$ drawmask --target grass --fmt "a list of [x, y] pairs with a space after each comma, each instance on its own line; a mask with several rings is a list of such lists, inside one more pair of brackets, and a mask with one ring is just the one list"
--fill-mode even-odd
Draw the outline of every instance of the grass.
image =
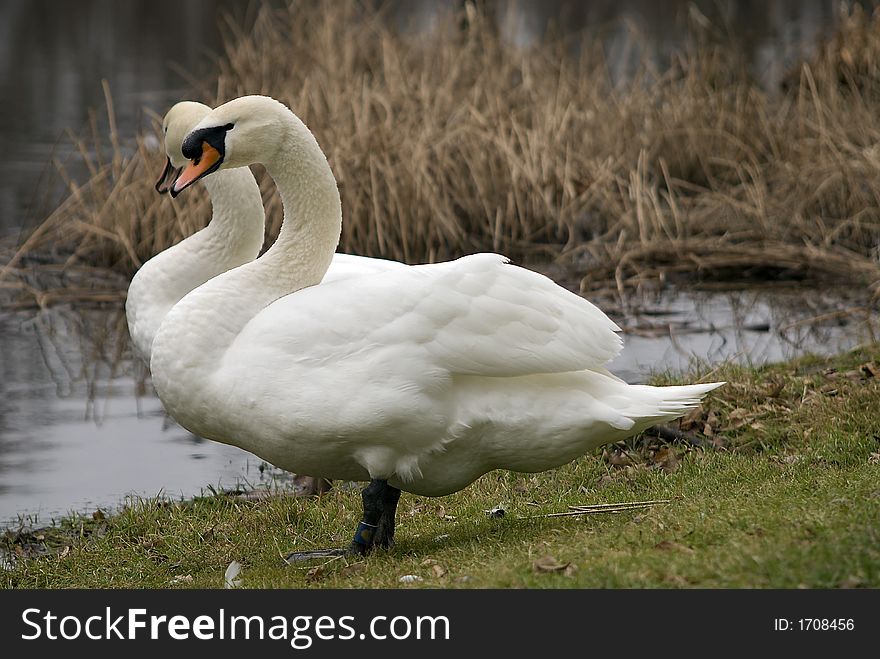
[[[525, 50], [504, 42], [493, 23], [474, 10], [439, 21], [418, 36], [399, 29], [371, 4], [323, 2], [260, 8], [251, 26], [225, 21], [226, 37], [216, 76], [192, 81], [192, 96], [213, 105], [246, 93], [270, 94], [289, 104], [315, 132], [340, 183], [345, 217], [341, 250], [414, 262], [442, 260], [478, 250], [501, 251], [519, 260], [563, 259], [577, 274], [582, 292], [621, 290], [673, 276], [688, 280], [763, 281], [767, 279], [829, 281], [876, 290], [880, 276], [877, 248], [880, 238], [880, 18], [855, 6], [843, 13], [835, 32], [786, 77], [780, 89], [765, 89], [751, 77], [736, 46], [696, 20], [691, 38], [670, 60], [660, 62], [639, 51], [637, 33], [627, 62], [613, 62], [630, 75], [615, 80], [602, 50], [602, 32], [553, 37]], [[151, 256], [196, 230], [208, 218], [207, 199], [195, 190], [172, 202], [151, 190], [162, 159], [144, 139], [118, 134], [108, 91], [108, 136], [94, 126], [79, 142], [84, 180], [62, 171], [70, 186], [67, 198], [20, 245], [7, 247], [0, 283], [13, 291], [15, 305], [43, 306], [73, 297], [118, 300], [131, 273]], [[269, 220], [267, 243], [278, 230], [282, 209], [270, 181], [261, 176]], [[113, 270], [122, 276], [97, 285], [81, 283], [95, 268]], [[45, 284], [37, 275], [47, 268], [63, 269], [70, 282]]]
[[[741, 65], [734, 47], [703, 28], [669, 62], [657, 63], [633, 51], [627, 80], [613, 80], [597, 34], [548, 39], [529, 49], [514, 49], [477, 12], [455, 17], [414, 38], [394, 29], [381, 11], [353, 3], [314, 2], [260, 8], [252, 26], [228, 24], [216, 78], [192, 81], [194, 97], [215, 104], [245, 93], [267, 93], [289, 104], [314, 130], [340, 183], [345, 219], [341, 250], [414, 262], [439, 260], [478, 250], [502, 251], [520, 260], [561, 259], [585, 292], [620, 291], [656, 280], [810, 280], [876, 288], [880, 279], [877, 245], [880, 240], [880, 17], [849, 9], [832, 35], [775, 90], [762, 89]], [[403, 574], [422, 578], [405, 587], [880, 587], [880, 505], [879, 350], [876, 346], [830, 359], [809, 358], [759, 369], [726, 366], [711, 376], [730, 383], [711, 395], [701, 412], [684, 420], [684, 440], [668, 444], [649, 436], [597, 452], [557, 470], [535, 475], [492, 472], [461, 493], [435, 500], [405, 495], [400, 505], [397, 547], [361, 560], [340, 559], [302, 568], [284, 566], [279, 557], [291, 550], [347, 544], [361, 512], [358, 492], [341, 488], [314, 500], [217, 494], [189, 501], [135, 500], [114, 515], [73, 516], [50, 528], [10, 530], [3, 538], [13, 565], [0, 573], [3, 587], [220, 587], [229, 562], [241, 561], [243, 587], [400, 587]], [[145, 260], [199, 228], [209, 215], [205, 194], [195, 189], [173, 201], [151, 189], [162, 159], [148, 144], [155, 135], [123, 136], [115, 129], [113, 99], [107, 89], [107, 135], [96, 118], [88, 135], [76, 137], [80, 162], [58, 171], [68, 181], [68, 196], [22, 243], [3, 250], [0, 285], [12, 291], [12, 306], [121, 302], [130, 276]], [[542, 517], [586, 503], [671, 499], [649, 509], [579, 517]], [[260, 175], [269, 218], [267, 244], [278, 230], [281, 207], [269, 181]], [[485, 514], [500, 503], [508, 513], [500, 519]]]
[[[360, 497], [356, 490], [341, 488], [317, 499], [297, 499], [280, 494], [259, 498], [220, 493], [183, 502], [136, 500], [117, 514], [69, 518], [58, 526], [37, 531], [8, 531], [4, 540], [13, 564], [0, 578], [5, 588], [122, 587], [222, 587], [228, 564], [240, 561], [242, 588], [312, 587], [559, 588], [602, 587], [798, 588], [880, 587], [880, 431], [875, 410], [880, 409], [880, 347], [875, 345], [832, 358], [810, 358], [758, 368], [724, 366], [710, 375], [729, 383], [710, 395], [703, 408], [682, 420], [683, 441], [667, 443], [648, 435], [592, 453], [560, 469], [533, 475], [494, 471], [456, 495], [435, 499], [403, 495], [398, 514], [398, 541], [394, 549], [361, 559], [338, 559], [301, 567], [284, 566], [281, 556], [290, 550], [346, 544], [359, 518]], [[542, 517], [578, 504], [668, 499], [670, 503], [632, 511], [576, 517]], [[507, 511], [503, 518], [490, 517], [485, 511], [500, 505]], [[404, 585], [399, 579], [406, 574], [422, 578]]]

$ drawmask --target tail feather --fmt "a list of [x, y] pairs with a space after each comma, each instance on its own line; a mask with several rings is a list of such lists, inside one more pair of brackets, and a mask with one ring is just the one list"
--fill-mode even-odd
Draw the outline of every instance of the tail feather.
[[702, 384], [659, 387], [659, 392], [662, 396], [658, 409], [663, 415], [670, 414], [674, 418], [684, 414], [691, 409], [699, 405], [707, 393], [725, 384], [725, 382], [715, 382]]
[[703, 398], [708, 392], [724, 384], [723, 381], [703, 384], [666, 386], [658, 387], [645, 385], [636, 387], [641, 395], [632, 397], [627, 409], [618, 411], [636, 423], [634, 429], [644, 429], [654, 424], [673, 420], [684, 415], [690, 410], [700, 405]]

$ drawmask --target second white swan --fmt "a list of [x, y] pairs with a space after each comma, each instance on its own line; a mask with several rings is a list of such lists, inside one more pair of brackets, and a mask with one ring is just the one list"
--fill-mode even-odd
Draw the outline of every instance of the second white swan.
[[[126, 302], [126, 314], [132, 343], [139, 356], [149, 363], [153, 340], [162, 321], [170, 309], [192, 290], [219, 274], [256, 258], [264, 240], [264, 213], [260, 191], [252, 174], [247, 168], [238, 168], [204, 181], [213, 207], [213, 217], [206, 227], [148, 260], [135, 274], [129, 287]], [[212, 110], [209, 106], [191, 101], [183, 101], [174, 105], [163, 118], [163, 132], [167, 158], [165, 167], [155, 186], [158, 192], [167, 192], [175, 176], [188, 162], [181, 152], [183, 139], [197, 123]]]
[[[262, 258], [214, 278], [182, 300], [166, 317], [154, 342], [151, 362], [155, 387], [168, 412], [184, 426], [205, 437], [240, 446], [285, 469], [343, 479], [372, 481], [364, 491], [364, 517], [347, 552], [363, 553], [392, 543], [399, 490], [435, 497], [460, 490], [491, 469], [537, 472], [563, 465], [599, 445], [626, 438], [654, 424], [680, 416], [720, 383], [667, 387], [629, 385], [608, 373], [604, 365], [622, 349], [615, 324], [594, 305], [534, 272], [511, 265], [499, 254], [477, 254], [446, 263], [407, 267], [321, 284], [341, 234], [341, 205], [333, 174], [313, 135], [287, 107], [268, 97], [248, 96], [221, 105], [203, 119], [184, 141], [183, 152], [192, 162], [172, 186], [173, 194], [215, 171], [261, 162], [277, 183], [286, 212], [279, 239]], [[291, 558], [315, 556], [306, 551]]]

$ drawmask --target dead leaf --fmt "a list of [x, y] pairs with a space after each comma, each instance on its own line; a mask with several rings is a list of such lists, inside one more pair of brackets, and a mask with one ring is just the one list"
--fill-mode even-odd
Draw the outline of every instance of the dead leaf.
[[728, 415], [724, 430], [731, 430], [739, 428], [747, 424], [755, 418], [753, 413], [743, 408], [734, 408]]
[[698, 422], [702, 420], [704, 411], [701, 407], [696, 407], [689, 411], [685, 416], [681, 418], [679, 426], [681, 430], [689, 430], [697, 426]]
[[766, 396], [769, 398], [776, 398], [780, 396], [785, 386], [785, 379], [774, 377], [767, 383]]
[[664, 446], [652, 454], [650, 459], [654, 466], [661, 468], [665, 473], [671, 473], [679, 466], [679, 459], [675, 451], [668, 446]]
[[533, 569], [538, 572], [548, 573], [553, 572], [561, 572], [570, 566], [570, 563], [561, 563], [554, 557], [550, 555], [546, 555], [537, 559], [533, 564]]
[[601, 477], [597, 483], [596, 487], [601, 488], [611, 484], [614, 482], [614, 478], [610, 475], [606, 473]]
[[621, 450], [615, 449], [609, 453], [607, 458], [609, 463], [613, 466], [618, 468], [632, 465], [632, 460], [626, 452]]
[[722, 435], [715, 435], [711, 440], [711, 444], [714, 448], [721, 449], [725, 449], [729, 447], [731, 443], [729, 439]]
[[432, 565], [432, 571], [435, 578], [440, 578], [444, 577], [447, 573], [447, 569], [443, 566], [439, 564]]
[[861, 365], [860, 370], [868, 377], [876, 377], [880, 378], [880, 364], [874, 361], [871, 361]]
[[366, 563], [362, 561], [354, 563], [350, 564], [344, 567], [341, 571], [344, 575], [349, 576], [357, 574], [366, 571]]
[[749, 417], [749, 412], [746, 408], [737, 407], [728, 414], [728, 419], [731, 421], [735, 421], [745, 419]]
[[324, 572], [324, 568], [321, 564], [308, 570], [306, 574], [306, 579], [309, 581], [317, 581], [321, 579]]
[[70, 546], [65, 546], [59, 555], [59, 559], [62, 559], [69, 555], [71, 549]]
[[172, 578], [169, 583], [172, 584], [188, 583], [193, 581], [193, 576], [186, 574], [188, 575], [177, 575]]
[[101, 521], [105, 519], [106, 517], [103, 511], [99, 509], [96, 509], [92, 514], [93, 519], [96, 521]]
[[693, 549], [683, 544], [672, 541], [665, 540], [656, 544], [653, 548], [666, 551], [680, 551], [686, 553], [694, 553]]
[[871, 465], [880, 464], [880, 452], [874, 452], [869, 455], [868, 460], [868, 464], [873, 464]]
[[228, 565], [224, 575], [224, 589], [231, 589], [241, 586], [241, 580], [239, 576], [242, 566], [238, 561], [234, 560]]
[[840, 582], [839, 587], [845, 589], [859, 588], [864, 586], [864, 580], [858, 576], [854, 575], [847, 576], [847, 578]]

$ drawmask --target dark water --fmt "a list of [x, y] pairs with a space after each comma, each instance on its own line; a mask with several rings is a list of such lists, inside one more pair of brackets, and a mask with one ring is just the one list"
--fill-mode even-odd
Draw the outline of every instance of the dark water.
[[257, 484], [263, 479], [259, 460], [237, 449], [203, 441], [166, 419], [162, 406], [142, 379], [142, 366], [127, 359], [127, 339], [122, 312], [81, 312], [59, 309], [34, 316], [0, 315], [0, 528], [17, 522], [20, 514], [31, 522], [44, 523], [68, 511], [90, 512], [97, 508], [114, 508], [129, 492], [145, 496], [192, 496], [205, 486], [232, 487], [245, 481]]
[[[90, 111], [95, 109], [104, 124], [104, 79], [113, 99], [117, 125], [123, 144], [175, 102], [191, 95], [184, 75], [211, 80], [221, 48], [218, 12], [227, 12], [240, 22], [247, 20], [257, 3], [231, 0], [79, 0], [70, 3], [47, 0], [0, 0], [0, 149], [0, 236], [36, 222], [58, 201], [61, 185], [47, 186], [45, 179], [52, 174], [51, 158], [66, 162], [73, 151], [64, 131], [85, 135]], [[496, 2], [495, 19], [504, 37], [523, 46], [540, 39], [551, 24], [573, 33], [586, 27], [603, 36], [609, 62], [623, 75], [633, 48], [659, 58], [679, 48], [687, 36], [688, 25], [708, 21], [739, 43], [756, 76], [771, 86], [836, 23], [839, 3], [832, 0], [700, 0], [696, 1], [602, 0], [569, 3], [562, 0], [512, 0]], [[390, 19], [412, 31], [429, 28], [437, 11], [460, 3], [438, 0], [394, 0]], [[631, 26], [645, 36], [633, 44]]]
[[0, 5], [0, 119], [0, 146], [4, 155], [0, 162], [0, 230], [13, 230], [27, 222], [35, 222], [57, 199], [57, 192], [46, 201], [45, 178], [53, 172], [50, 159], [68, 160], [73, 151], [65, 132], [68, 128], [78, 135], [86, 134], [90, 109], [100, 110], [102, 132], [105, 128], [103, 79], [107, 82], [113, 100], [119, 133], [126, 142], [139, 130], [149, 126], [151, 112], [162, 114], [173, 103], [187, 96], [187, 85], [171, 62], [195, 75], [212, 70], [211, 53], [220, 47], [216, 13], [225, 4], [216, 0], [157, 0], [129, 2], [110, 0], [82, 0], [75, 2], [56, 2], [49, 0], [1, 0]]
[[[59, 308], [38, 315], [0, 314], [0, 528], [22, 522], [32, 525], [44, 524], [70, 511], [89, 513], [96, 508], [111, 509], [124, 502], [125, 495], [189, 497], [210, 486], [219, 488], [289, 482], [289, 477], [242, 450], [197, 438], [167, 419], [139, 365], [130, 361], [124, 317], [120, 311], [81, 311]], [[625, 330], [623, 354], [610, 365], [612, 371], [631, 382], [644, 382], [651, 372], [684, 371], [695, 365], [727, 362], [756, 363], [776, 361], [807, 352], [836, 353], [872, 339], [876, 320], [857, 310], [839, 314], [841, 291], [816, 294], [739, 292], [714, 294], [680, 293], [640, 301], [638, 309], [631, 312], [603, 305]]]
[[[191, 496], [206, 486], [233, 486], [242, 479], [256, 484], [280, 476], [241, 450], [198, 439], [166, 419], [139, 366], [129, 359], [124, 319], [117, 313], [60, 308], [38, 315], [0, 314], [0, 528], [24, 516], [29, 524], [39, 524], [72, 510], [84, 512], [119, 505], [127, 494]], [[189, 96], [188, 85], [171, 61], [193, 76], [211, 76], [220, 46], [217, 11], [224, 8], [243, 18], [253, 5], [229, 0], [81, 0], [63, 3], [44, 0], [0, 0], [0, 229], [0, 237], [37, 222], [52, 205], [59, 191], [45, 183], [54, 157], [64, 162], [73, 153], [64, 129], [80, 134], [88, 127], [89, 110], [104, 108], [103, 79], [111, 93], [121, 141], [126, 142], [175, 101]], [[644, 381], [651, 371], [684, 370], [694, 361], [716, 363], [729, 359], [758, 362], [781, 359], [808, 350], [831, 353], [871, 339], [870, 327], [859, 313], [834, 315], [820, 323], [806, 321], [841, 306], [839, 294], [829, 292], [811, 295], [742, 293], [711, 295], [677, 295], [645, 301], [639, 314], [616, 309], [612, 314], [628, 331], [624, 353], [611, 368], [629, 381]], [[528, 45], [554, 20], [570, 30], [589, 25], [603, 28], [610, 62], [623, 61], [629, 20], [647, 36], [639, 46], [659, 55], [673, 51], [685, 38], [690, 2], [604, 1], [572, 3], [523, 0], [499, 4], [496, 16], [500, 31], [512, 42]], [[718, 24], [741, 41], [756, 75], [770, 85], [836, 21], [838, 3], [824, 0], [745, 2], [694, 2], [701, 12], [690, 17], [726, 15]], [[417, 31], [428, 27], [437, 8], [451, 3], [421, 1], [396, 3], [392, 19]]]

